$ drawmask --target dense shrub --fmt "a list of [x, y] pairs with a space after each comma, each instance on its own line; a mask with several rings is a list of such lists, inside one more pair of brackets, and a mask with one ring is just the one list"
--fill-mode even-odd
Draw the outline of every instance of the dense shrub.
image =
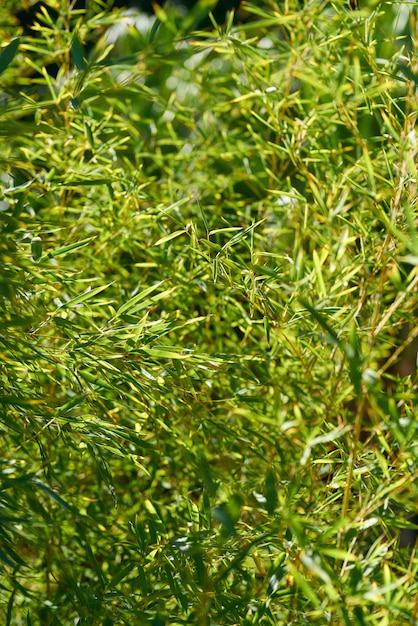
[[[415, 512], [417, 494], [416, 397], [415, 363], [418, 238], [416, 228], [416, 7], [405, 4], [364, 3], [354, 12], [344, 2], [264, 2], [244, 5], [249, 21], [195, 32], [170, 7], [159, 13], [158, 20], [106, 10], [86, 14], [50, 0], [60, 19], [43, 16], [38, 30], [15, 39], [12, 1], [2, 7], [1, 96], [1, 177], [0, 234], [1, 382], [0, 602], [6, 624], [348, 624], [408, 624], [416, 622], [416, 551], [403, 545], [401, 531]], [[53, 61], [57, 75], [43, 70]]]

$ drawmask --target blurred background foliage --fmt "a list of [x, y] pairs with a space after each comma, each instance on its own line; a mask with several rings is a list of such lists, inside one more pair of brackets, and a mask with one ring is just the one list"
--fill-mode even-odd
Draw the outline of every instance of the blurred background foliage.
[[127, 11], [98, 0], [83, 6], [61, 0], [48, 0], [31, 12], [31, 3], [4, 2], [0, 10], [1, 151], [0, 256], [1, 358], [0, 600], [5, 624], [371, 624], [416, 623], [417, 556], [403, 530], [416, 510], [416, 299], [418, 244], [416, 225], [416, 36], [415, 3], [362, 2], [353, 10], [346, 2], [250, 2], [210, 17], [211, 2], [202, 2], [189, 11], [174, 4], [149, 12], [134, 7]]

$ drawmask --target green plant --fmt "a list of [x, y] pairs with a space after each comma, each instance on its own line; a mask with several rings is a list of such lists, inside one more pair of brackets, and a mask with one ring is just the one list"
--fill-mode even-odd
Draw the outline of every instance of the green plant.
[[[107, 11], [84, 14], [50, 0], [62, 17], [54, 23], [45, 12], [34, 35], [13, 39], [9, 25], [12, 3], [5, 3], [2, 53], [1, 156], [3, 196], [0, 208], [1, 405], [0, 559], [3, 572], [0, 593], [6, 624], [348, 624], [415, 624], [417, 552], [400, 547], [399, 530], [417, 509], [416, 384], [413, 374], [400, 376], [399, 361], [414, 369], [407, 352], [416, 340], [418, 238], [416, 230], [416, 7], [401, 3], [403, 22], [394, 20], [391, 6], [371, 3], [352, 13], [343, 2], [306, 3], [304, 7], [267, 1], [243, 7], [251, 20], [198, 32], [189, 31], [168, 8], [142, 31], [132, 25], [123, 32], [124, 15]], [[55, 79], [45, 70], [52, 58], [59, 70]], [[95, 48], [87, 55], [87, 43], [96, 40]]]

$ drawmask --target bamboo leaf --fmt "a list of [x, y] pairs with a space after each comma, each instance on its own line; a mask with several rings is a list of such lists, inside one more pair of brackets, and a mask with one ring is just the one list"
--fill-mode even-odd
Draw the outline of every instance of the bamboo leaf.
[[175, 231], [159, 239], [152, 245], [157, 246], [158, 246], [168, 242], [174, 239], [187, 232], [187, 231], [188, 230], [185, 229], [181, 230]]
[[10, 43], [5, 47], [2, 50], [0, 54], [0, 75], [4, 72], [14, 59], [19, 48], [20, 42], [20, 37], [15, 37], [17, 38], [12, 39]]
[[59, 256], [62, 256], [68, 253], [76, 250], [87, 245], [93, 241], [96, 237], [90, 237], [83, 240], [74, 242], [51, 251], [41, 257], [40, 260], [41, 263], [49, 258], [55, 258]]
[[83, 517], [79, 511], [74, 507], [66, 502], [63, 498], [56, 493], [47, 485], [38, 479], [34, 478], [32, 481], [34, 485], [46, 494], [50, 498], [54, 501], [62, 508], [63, 508], [77, 517]]
[[61, 305], [58, 309], [64, 309], [73, 307], [88, 301], [94, 298], [95, 296], [103, 291], [113, 284], [112, 282], [105, 285], [99, 286], [92, 289], [88, 289], [83, 293], [69, 301]]
[[140, 303], [150, 294], [158, 289], [163, 283], [163, 281], [160, 281], [148, 287], [142, 291], [131, 298], [120, 307], [117, 312], [115, 318], [119, 317], [124, 314], [132, 314], [132, 310], [139, 310], [135, 307]]
[[112, 589], [118, 585], [121, 581], [129, 575], [136, 566], [136, 564], [133, 560], [132, 562], [126, 565], [116, 574], [113, 577], [110, 581], [107, 586], [108, 589]]

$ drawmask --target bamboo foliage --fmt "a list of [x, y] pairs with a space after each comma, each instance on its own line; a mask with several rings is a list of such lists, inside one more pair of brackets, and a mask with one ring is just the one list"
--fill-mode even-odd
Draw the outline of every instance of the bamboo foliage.
[[[105, 2], [90, 3], [87, 11], [49, 0], [29, 33], [14, 23], [15, 2], [0, 7], [2, 46], [0, 52], [0, 310], [0, 569], [0, 609], [5, 624], [241, 624], [407, 624], [416, 621], [416, 550], [405, 540], [417, 503], [416, 406], [417, 217], [416, 168], [416, 5], [363, 1], [354, 11], [344, 2], [244, 2], [237, 19], [198, 32], [191, 17], [183, 23], [175, 6], [161, 9], [157, 17], [111, 11]], [[208, 11], [202, 2], [195, 13]]]

